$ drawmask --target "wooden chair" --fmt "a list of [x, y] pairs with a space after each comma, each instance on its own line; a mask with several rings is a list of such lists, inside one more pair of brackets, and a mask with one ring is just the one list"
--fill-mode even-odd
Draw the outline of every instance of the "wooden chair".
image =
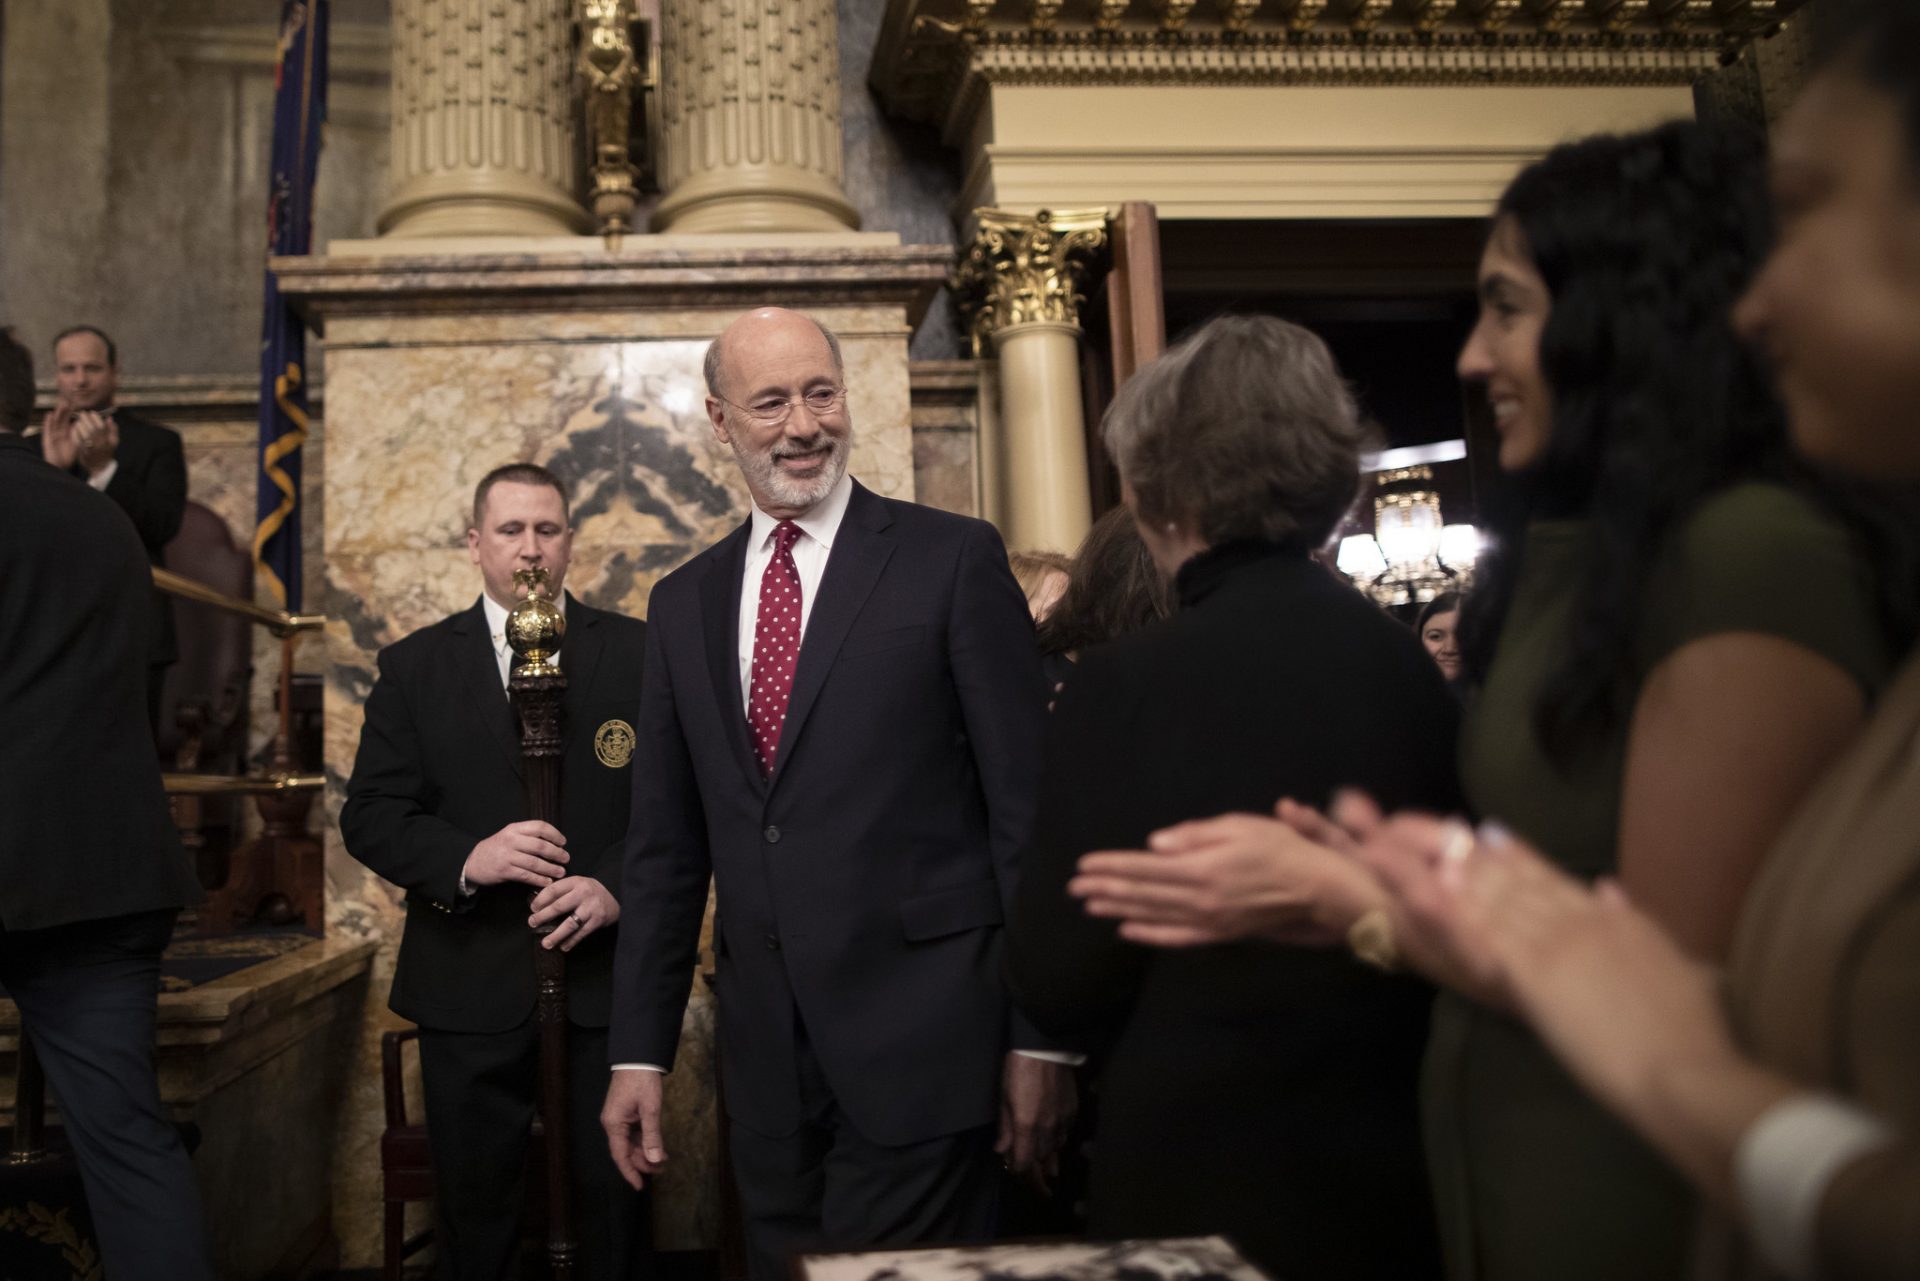
[[[381, 1140], [383, 1216], [383, 1281], [402, 1281], [404, 1261], [428, 1244], [434, 1235], [430, 1226], [410, 1238], [405, 1235], [404, 1211], [408, 1202], [431, 1201], [435, 1194], [435, 1180], [426, 1126], [408, 1119], [401, 1049], [420, 1035], [417, 1027], [383, 1033], [381, 1047], [385, 1126]], [[545, 1144], [543, 1123], [535, 1116], [528, 1151], [526, 1220], [529, 1227], [544, 1230], [545, 1216], [544, 1194]]]

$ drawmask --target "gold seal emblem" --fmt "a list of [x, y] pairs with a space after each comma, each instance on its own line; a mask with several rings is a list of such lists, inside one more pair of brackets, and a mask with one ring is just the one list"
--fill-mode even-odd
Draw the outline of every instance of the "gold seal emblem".
[[615, 769], [626, 766], [631, 760], [635, 743], [635, 734], [631, 725], [620, 719], [610, 719], [601, 725], [595, 735], [594, 744], [596, 755], [604, 766]]

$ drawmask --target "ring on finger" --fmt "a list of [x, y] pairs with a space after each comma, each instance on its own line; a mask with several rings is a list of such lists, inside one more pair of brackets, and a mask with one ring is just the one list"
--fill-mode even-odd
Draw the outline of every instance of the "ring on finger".
[[1440, 854], [1440, 865], [1447, 868], [1457, 867], [1465, 862], [1475, 846], [1475, 838], [1471, 828], [1464, 823], [1456, 820], [1448, 824], [1448, 836]]

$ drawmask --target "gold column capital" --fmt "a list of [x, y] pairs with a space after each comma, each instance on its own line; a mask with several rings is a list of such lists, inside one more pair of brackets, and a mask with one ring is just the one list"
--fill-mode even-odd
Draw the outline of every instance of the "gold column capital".
[[975, 357], [988, 355], [992, 336], [1014, 326], [1038, 323], [1062, 324], [1078, 329], [1087, 268], [1108, 245], [1108, 214], [1104, 208], [1058, 211], [1043, 209], [1032, 215], [984, 207], [973, 213], [979, 229], [950, 282], [968, 319]]

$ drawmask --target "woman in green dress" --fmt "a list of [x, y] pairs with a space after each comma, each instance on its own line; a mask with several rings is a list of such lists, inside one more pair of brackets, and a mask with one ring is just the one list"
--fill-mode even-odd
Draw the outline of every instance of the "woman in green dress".
[[[1462, 377], [1486, 389], [1507, 484], [1491, 518], [1496, 549], [1483, 560], [1461, 621], [1468, 680], [1478, 688], [1460, 742], [1466, 798], [1581, 878], [1614, 877], [1698, 959], [1720, 960], [1765, 840], [1856, 732], [1890, 665], [1890, 645], [1851, 504], [1794, 468], [1780, 412], [1756, 357], [1734, 334], [1727, 317], [1766, 249], [1769, 231], [1759, 142], [1680, 122], [1644, 133], [1569, 143], [1521, 173], [1500, 201], [1479, 272], [1480, 315], [1458, 362]], [[1508, 1010], [1449, 991], [1438, 999], [1422, 1088], [1428, 1153], [1449, 1275], [1457, 1281], [1660, 1281], [1683, 1273], [1695, 1205], [1683, 1181], [1628, 1129], [1591, 1100]], [[1363, 868], [1272, 823], [1234, 815], [1158, 835], [1152, 855], [1094, 854], [1074, 887], [1096, 914], [1131, 918], [1125, 937], [1172, 946], [1256, 934], [1286, 941], [1308, 917], [1322, 930], [1375, 917], [1392, 905]], [[1314, 816], [1281, 807], [1308, 834], [1339, 842]], [[1382, 955], [1377, 929], [1350, 935], [1365, 955]]]
[[[1782, 416], [1756, 358], [1731, 330], [1730, 312], [1768, 243], [1761, 152], [1757, 142], [1679, 123], [1636, 136], [1595, 138], [1561, 148], [1519, 176], [1502, 199], [1480, 268], [1481, 315], [1459, 360], [1462, 377], [1486, 387], [1500, 437], [1500, 465], [1513, 482], [1494, 524], [1497, 543], [1463, 612], [1463, 649], [1478, 695], [1462, 730], [1461, 778], [1471, 808], [1500, 821], [1581, 878], [1614, 877], [1700, 959], [1721, 960], [1765, 840], [1857, 730], [1891, 663], [1870, 569], [1831, 498], [1793, 475]], [[1509, 1012], [1449, 991], [1439, 999], [1423, 1085], [1430, 1167], [1455, 1278], [1666, 1278], [1682, 1273], [1693, 1221], [1692, 1197], [1668, 1165], [1581, 1090]]]

